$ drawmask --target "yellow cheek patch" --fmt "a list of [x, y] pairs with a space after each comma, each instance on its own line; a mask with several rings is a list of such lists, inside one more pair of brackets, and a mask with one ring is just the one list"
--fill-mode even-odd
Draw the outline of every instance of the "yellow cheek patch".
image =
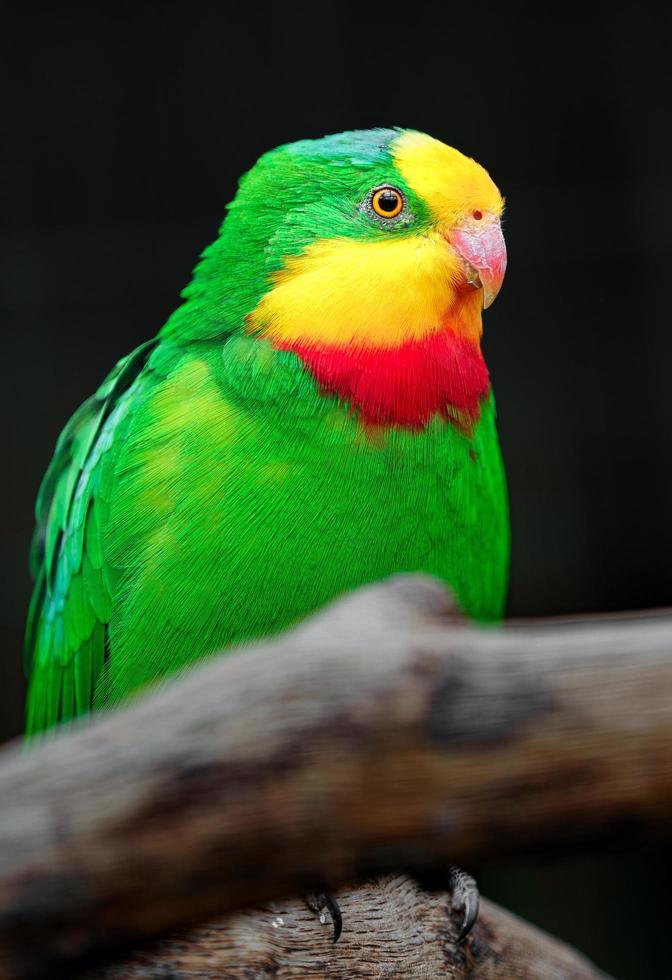
[[455, 286], [461, 275], [459, 261], [439, 233], [428, 236], [391, 237], [376, 241], [337, 239], [321, 240], [311, 245], [301, 255], [288, 258], [283, 269], [273, 276], [273, 285], [248, 318], [249, 329], [282, 343], [303, 342], [343, 346], [352, 344], [364, 348], [394, 348], [409, 340], [418, 340], [441, 329], [447, 312], [455, 299]]
[[498, 189], [485, 169], [479, 164], [459, 151], [423, 133], [408, 131], [401, 134], [392, 144], [392, 153], [397, 167], [411, 188], [426, 201], [436, 219], [449, 226], [456, 223], [474, 210], [481, 210], [500, 215], [503, 209], [503, 199]]

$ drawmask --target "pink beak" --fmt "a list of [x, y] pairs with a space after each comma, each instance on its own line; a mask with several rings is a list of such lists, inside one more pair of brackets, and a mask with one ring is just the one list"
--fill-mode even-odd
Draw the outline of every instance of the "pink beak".
[[483, 308], [489, 308], [499, 292], [505, 275], [507, 260], [506, 246], [499, 217], [484, 215], [481, 220], [469, 219], [449, 231], [448, 240], [454, 251], [464, 260], [467, 280], [474, 288], [483, 288]]

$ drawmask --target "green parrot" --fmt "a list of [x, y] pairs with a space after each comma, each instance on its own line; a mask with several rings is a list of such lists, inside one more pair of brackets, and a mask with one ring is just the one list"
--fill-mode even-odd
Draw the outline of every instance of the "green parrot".
[[477, 162], [423, 133], [399, 129], [372, 129], [284, 145], [264, 155], [243, 179], [216, 241], [205, 250], [179, 307], [155, 337], [121, 360], [65, 427], [39, 492], [31, 566], [36, 580], [27, 626], [27, 733], [31, 736], [130, 695], [221, 647], [280, 631], [346, 590], [401, 571], [430, 573], [451, 585], [465, 613], [482, 621], [501, 617], [506, 592], [509, 544], [507, 497], [488, 373], [480, 349], [482, 309], [491, 303], [502, 284], [507, 256], [500, 221], [504, 200], [486, 171]]

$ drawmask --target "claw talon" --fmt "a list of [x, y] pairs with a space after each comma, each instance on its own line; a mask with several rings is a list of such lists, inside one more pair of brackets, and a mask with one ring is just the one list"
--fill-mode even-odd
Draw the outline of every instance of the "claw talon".
[[305, 899], [306, 903], [311, 910], [318, 915], [319, 920], [322, 925], [326, 924], [326, 915], [324, 909], [328, 912], [332, 922], [333, 928], [333, 943], [337, 943], [342, 931], [342, 916], [340, 908], [337, 901], [330, 895], [325, 893], [309, 893]]
[[452, 911], [462, 915], [462, 921], [457, 933], [456, 943], [462, 943], [470, 933], [478, 917], [480, 896], [477, 883], [474, 878], [456, 866], [451, 866], [449, 870], [449, 887], [452, 893]]

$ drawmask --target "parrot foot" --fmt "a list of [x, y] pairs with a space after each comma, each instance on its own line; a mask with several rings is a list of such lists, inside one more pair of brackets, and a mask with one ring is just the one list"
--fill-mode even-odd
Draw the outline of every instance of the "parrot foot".
[[317, 915], [321, 924], [325, 924], [327, 920], [327, 912], [330, 918], [333, 928], [333, 942], [336, 943], [341, 935], [342, 927], [342, 914], [338, 903], [333, 897], [326, 893], [311, 892], [305, 895], [305, 902], [309, 909]]
[[454, 918], [458, 918], [457, 935], [456, 940], [458, 944], [463, 942], [472, 930], [478, 917], [480, 900], [480, 895], [477, 883], [473, 877], [461, 869], [455, 866], [450, 866], [448, 870], [448, 886], [452, 896], [452, 910]]
[[455, 944], [462, 944], [471, 931], [478, 917], [480, 897], [477, 883], [473, 877], [455, 865], [450, 865], [446, 868], [434, 865], [413, 868], [408, 871], [425, 891], [434, 892], [449, 891], [451, 895], [451, 917], [455, 930]]

